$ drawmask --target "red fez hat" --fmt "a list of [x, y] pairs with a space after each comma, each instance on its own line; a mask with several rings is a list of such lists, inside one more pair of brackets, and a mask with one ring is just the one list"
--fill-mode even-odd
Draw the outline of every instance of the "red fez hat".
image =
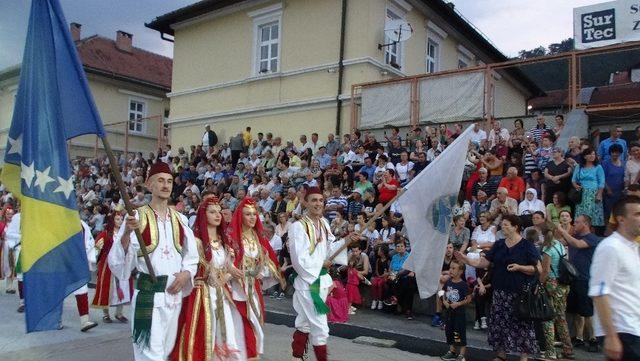
[[306, 189], [305, 200], [307, 199], [309, 195], [314, 194], [324, 195], [319, 187], [310, 187]]
[[154, 175], [160, 173], [168, 173], [166, 174], [172, 175], [172, 173], [167, 163], [166, 163], [162, 161], [159, 161], [151, 165], [147, 179], [148, 179]]

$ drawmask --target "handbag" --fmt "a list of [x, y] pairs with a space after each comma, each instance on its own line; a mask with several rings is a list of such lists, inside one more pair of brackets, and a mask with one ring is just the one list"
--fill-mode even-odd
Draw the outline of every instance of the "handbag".
[[558, 269], [558, 275], [557, 279], [560, 284], [570, 285], [577, 279], [579, 275], [578, 271], [574, 265], [566, 258], [566, 254], [561, 254], [554, 246], [554, 248], [559, 255], [560, 259]]
[[[582, 199], [582, 193], [581, 189], [580, 191], [576, 189], [572, 186], [567, 195], [567, 197], [573, 204], [577, 204], [581, 203]], [[578, 168], [578, 182], [576, 183], [579, 183], [581, 170], [582, 169]]]
[[536, 266], [535, 268], [534, 280], [524, 286], [521, 292], [516, 299], [516, 305], [515, 310], [517, 318], [522, 321], [551, 321], [555, 316], [555, 312], [548, 292], [539, 280], [539, 274]]

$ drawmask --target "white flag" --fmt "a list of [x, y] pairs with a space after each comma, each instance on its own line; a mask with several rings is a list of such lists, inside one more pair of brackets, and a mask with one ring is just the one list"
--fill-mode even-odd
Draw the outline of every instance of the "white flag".
[[411, 253], [402, 268], [415, 272], [420, 298], [427, 298], [433, 295], [437, 290], [452, 221], [452, 209], [456, 204], [459, 193], [473, 124], [464, 131], [464, 132], [409, 183], [405, 187], [405, 192], [398, 198], [411, 246]]

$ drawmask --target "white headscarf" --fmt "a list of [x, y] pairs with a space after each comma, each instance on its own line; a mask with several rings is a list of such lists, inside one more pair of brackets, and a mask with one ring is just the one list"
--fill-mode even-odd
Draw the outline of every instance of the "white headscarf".
[[[525, 197], [523, 201], [519, 204], [518, 213], [519, 215], [528, 214], [532, 214], [537, 211], [540, 211], [546, 214], [545, 212], [546, 210], [544, 202], [537, 198], [537, 191], [533, 188], [528, 188], [525, 193]], [[533, 200], [529, 201], [526, 196], [527, 191], [533, 194]]]

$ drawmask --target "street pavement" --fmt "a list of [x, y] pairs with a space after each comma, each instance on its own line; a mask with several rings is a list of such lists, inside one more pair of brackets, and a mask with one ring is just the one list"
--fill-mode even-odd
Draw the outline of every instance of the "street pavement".
[[[79, 320], [74, 297], [70, 296], [65, 300], [63, 315], [63, 330], [25, 334], [24, 314], [17, 314], [18, 299], [17, 295], [5, 294], [4, 281], [0, 281], [0, 361], [83, 361], [87, 360], [124, 361], [133, 359], [129, 325], [116, 322], [112, 324], [101, 323], [102, 310], [91, 309], [89, 316], [100, 325], [86, 333], [79, 332]], [[411, 353], [392, 348], [386, 348], [357, 344], [350, 340], [332, 336], [329, 341], [330, 359], [336, 361], [356, 360], [379, 361], [396, 360], [411, 361], [437, 360], [437, 358]], [[272, 361], [291, 360], [290, 347], [292, 328], [280, 325], [265, 324], [266, 339], [263, 360]], [[91, 301], [94, 290], [90, 290], [89, 297]], [[129, 309], [125, 306], [125, 313], [128, 317]]]

